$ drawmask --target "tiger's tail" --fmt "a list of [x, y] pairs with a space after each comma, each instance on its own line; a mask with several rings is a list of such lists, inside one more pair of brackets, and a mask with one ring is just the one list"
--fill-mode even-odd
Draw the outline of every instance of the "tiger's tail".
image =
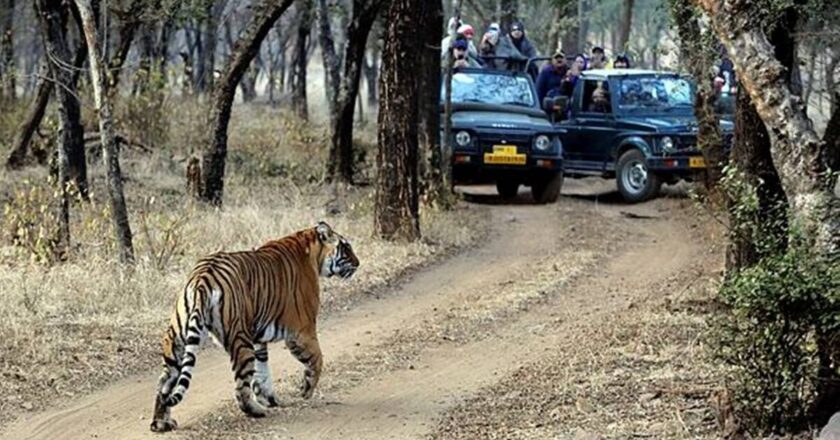
[[[193, 302], [192, 307], [187, 309], [186, 334], [183, 354], [180, 358], [180, 362], [178, 376], [175, 387], [168, 396], [165, 403], [169, 407], [174, 406], [181, 402], [189, 388], [192, 377], [192, 369], [196, 366], [197, 353], [203, 338], [206, 334], [206, 328], [203, 313], [206, 288], [202, 285], [198, 285], [193, 292]], [[186, 288], [192, 290], [191, 285]]]

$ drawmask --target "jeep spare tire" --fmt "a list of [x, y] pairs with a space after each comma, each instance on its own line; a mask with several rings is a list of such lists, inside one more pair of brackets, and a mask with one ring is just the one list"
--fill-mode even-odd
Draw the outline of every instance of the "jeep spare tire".
[[616, 169], [616, 177], [618, 189], [624, 199], [629, 202], [634, 203], [644, 201], [655, 196], [658, 192], [661, 186], [661, 181], [655, 173], [649, 171], [643, 154], [640, 150], [633, 149], [622, 154], [618, 161]]
[[532, 195], [535, 201], [540, 204], [546, 204], [556, 202], [561, 192], [564, 176], [562, 172], [557, 172], [545, 178], [534, 182], [531, 188]]

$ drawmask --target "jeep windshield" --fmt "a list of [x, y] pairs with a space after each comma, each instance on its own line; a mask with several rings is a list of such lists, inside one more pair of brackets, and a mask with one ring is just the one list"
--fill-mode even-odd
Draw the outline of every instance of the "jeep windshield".
[[663, 77], [648, 76], [644, 77], [626, 77], [618, 79], [619, 87], [618, 106], [621, 111], [648, 114], [666, 113], [670, 114], [677, 113], [685, 113], [690, 114], [693, 110], [694, 97], [693, 86], [688, 80], [678, 77]]
[[536, 99], [529, 81], [526, 77], [500, 74], [492, 74], [477, 72], [458, 72], [452, 76], [452, 103], [479, 103], [499, 105], [509, 105], [535, 108]]

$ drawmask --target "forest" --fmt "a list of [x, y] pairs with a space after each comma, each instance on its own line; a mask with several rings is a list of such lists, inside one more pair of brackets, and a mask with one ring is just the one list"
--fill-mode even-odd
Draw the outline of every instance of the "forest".
[[[326, 365], [322, 385], [309, 402], [289, 397], [263, 421], [249, 420], [234, 410], [232, 376], [223, 351], [207, 342], [192, 397], [176, 408], [179, 437], [415, 438], [840, 438], [840, 7], [832, 0], [0, 0], [0, 389], [0, 438], [146, 436], [163, 331], [194, 262], [212, 253], [249, 250], [324, 220], [351, 241], [361, 263], [352, 281], [321, 281], [319, 329]], [[706, 166], [701, 178], [657, 181], [658, 195], [631, 203], [621, 197], [621, 169], [591, 174], [560, 170], [556, 197], [531, 200], [514, 187], [462, 184], [455, 170], [463, 108], [453, 104], [454, 77], [464, 74], [453, 42], [482, 52], [496, 31], [506, 39], [519, 28], [536, 51], [534, 74], [518, 72], [531, 89], [556, 60], [571, 70], [579, 56], [588, 66], [598, 51], [605, 54], [605, 76], [616, 74], [618, 59], [629, 61], [627, 74], [670, 75], [692, 81], [691, 141]], [[276, 346], [271, 363], [279, 390], [291, 397], [298, 368]], [[566, 134], [542, 101], [534, 117]], [[576, 138], [558, 135], [567, 154]], [[495, 62], [477, 58], [476, 72]], [[732, 110], [721, 115], [722, 95]]]

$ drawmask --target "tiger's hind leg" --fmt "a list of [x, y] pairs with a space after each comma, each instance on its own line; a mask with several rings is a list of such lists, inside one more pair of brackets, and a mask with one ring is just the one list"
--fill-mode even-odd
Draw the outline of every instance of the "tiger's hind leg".
[[231, 335], [232, 345], [229, 350], [236, 382], [236, 389], [235, 393], [238, 405], [243, 412], [248, 416], [257, 418], [263, 417], [267, 414], [267, 410], [257, 399], [254, 390], [256, 377], [255, 372], [256, 357], [253, 343], [250, 335], [241, 333], [236, 335]]
[[268, 361], [268, 352], [266, 343], [254, 343], [256, 364], [255, 367], [255, 378], [253, 382], [253, 390], [260, 402], [269, 407], [276, 407], [280, 405], [280, 400], [274, 392], [272, 375]]
[[287, 339], [286, 344], [294, 357], [306, 367], [302, 383], [300, 389], [300, 395], [305, 399], [310, 399], [319, 380], [323, 364], [322, 355], [318, 341], [313, 331], [312, 335], [305, 333], [300, 333], [293, 338]]
[[175, 341], [174, 331], [171, 327], [165, 335], [163, 343], [164, 348], [163, 359], [164, 363], [163, 367], [163, 371], [160, 377], [157, 389], [157, 395], [155, 401], [153, 417], [150, 428], [154, 432], [164, 432], [172, 430], [177, 427], [177, 422], [171, 418], [171, 406], [167, 405], [167, 400], [179, 376], [179, 366], [183, 351], [182, 347], [178, 346]]

